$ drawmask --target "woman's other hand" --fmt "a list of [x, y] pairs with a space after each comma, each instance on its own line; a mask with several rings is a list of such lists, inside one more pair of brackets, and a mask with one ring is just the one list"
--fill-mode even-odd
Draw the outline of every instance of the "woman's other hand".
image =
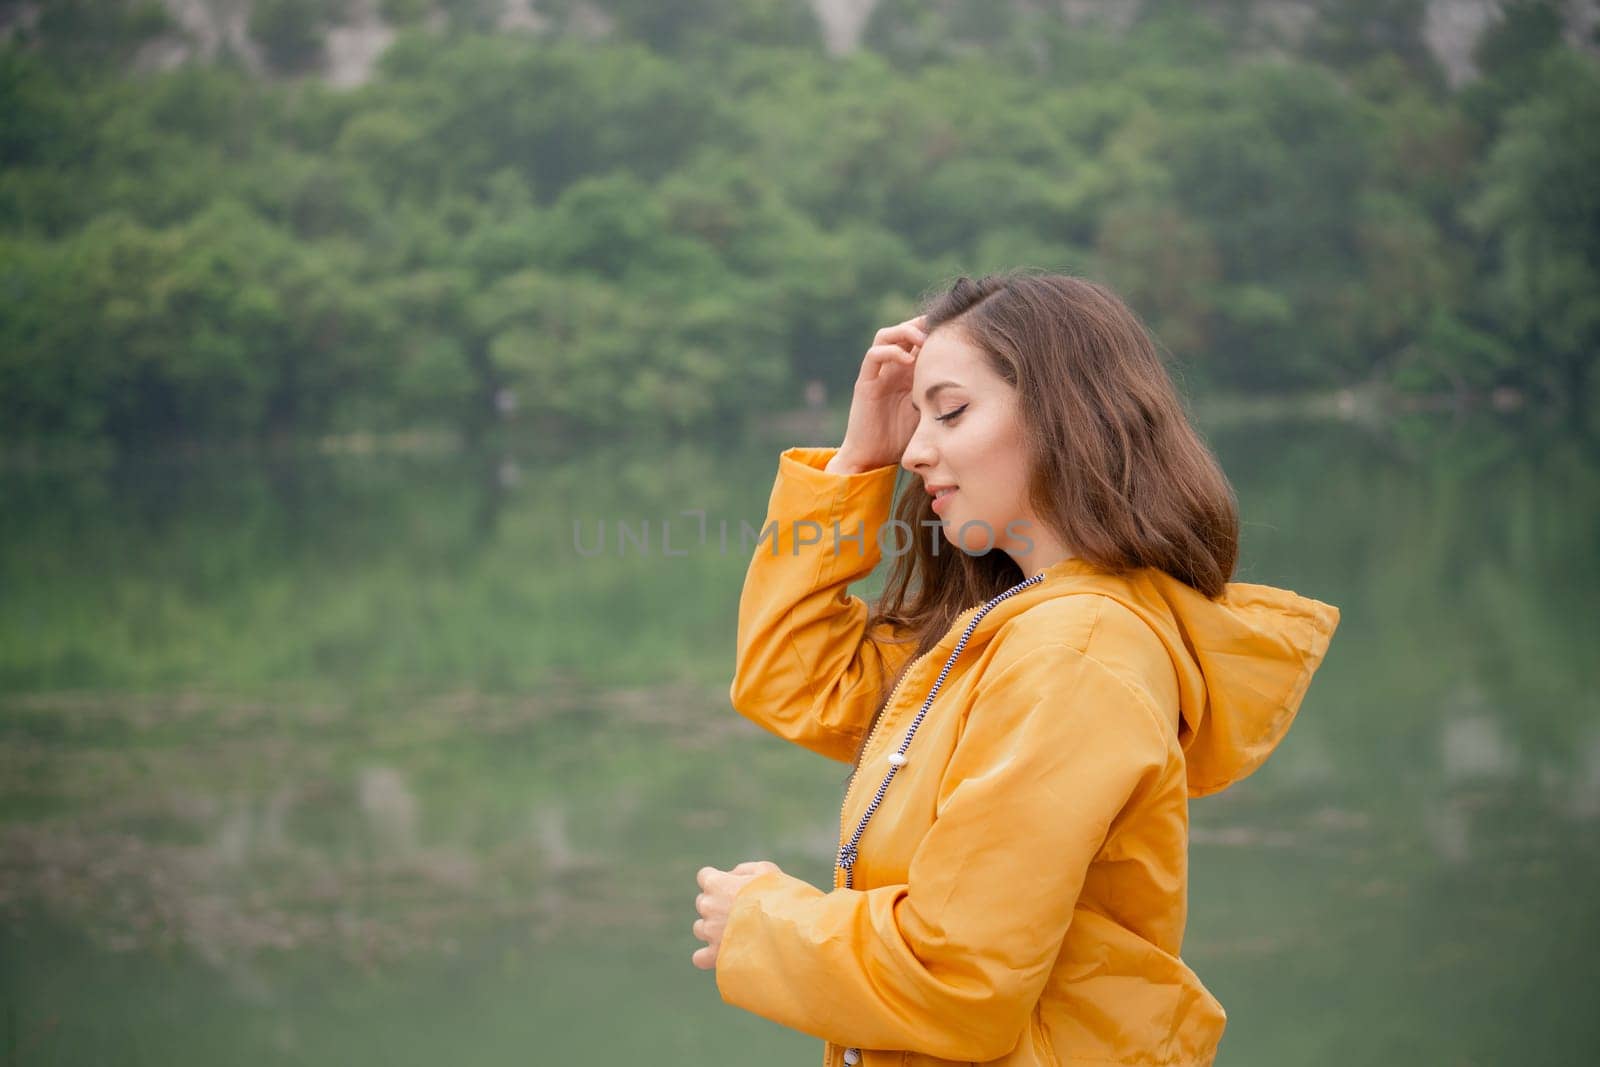
[[866, 352], [854, 389], [844, 441], [826, 469], [836, 473], [855, 473], [898, 464], [918, 422], [918, 413], [911, 405], [911, 389], [916, 358], [927, 335], [924, 329], [925, 314], [878, 330], [873, 344]]
[[696, 897], [695, 906], [700, 918], [693, 923], [693, 934], [708, 944], [694, 952], [692, 961], [699, 969], [710, 970], [715, 968], [722, 937], [735, 896], [745, 884], [764, 873], [782, 870], [771, 861], [747, 861], [726, 872], [710, 866], [700, 868], [696, 879], [702, 891]]

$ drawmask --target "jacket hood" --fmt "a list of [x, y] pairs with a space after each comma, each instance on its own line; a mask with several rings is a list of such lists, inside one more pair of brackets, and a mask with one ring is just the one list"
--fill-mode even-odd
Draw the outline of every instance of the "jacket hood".
[[1215, 601], [1154, 567], [1120, 575], [1105, 573], [1082, 560], [1068, 559], [1044, 569], [1044, 581], [1010, 598], [1004, 611], [990, 611], [972, 637], [984, 639], [1008, 618], [1044, 600], [1073, 593], [1093, 593], [1112, 597], [1138, 615], [1162, 641], [1177, 673], [1180, 711], [1179, 741], [1186, 758], [1189, 796], [1213, 795], [1249, 775], [1261, 765], [1284, 737], [1328, 648], [1341, 614], [1335, 606], [1278, 587], [1232, 582]]
[[1297, 712], [1315, 671], [1323, 660], [1339, 619], [1338, 608], [1282, 588], [1246, 583], [1228, 583], [1222, 596], [1213, 601], [1188, 585], [1160, 571], [1151, 570], [1142, 577], [1166, 609], [1165, 617], [1154, 604], [1139, 612], [1160, 636], [1178, 672], [1180, 699], [1180, 743], [1186, 755], [1189, 796], [1215, 794], [1253, 772], [1282, 740]]

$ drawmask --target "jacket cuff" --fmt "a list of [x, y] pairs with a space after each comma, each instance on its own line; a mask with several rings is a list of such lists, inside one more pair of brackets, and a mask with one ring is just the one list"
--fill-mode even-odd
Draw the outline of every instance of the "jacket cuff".
[[[793, 447], [781, 452], [778, 471], [768, 505], [768, 521], [777, 520], [780, 525], [774, 551], [810, 556], [805, 543], [780, 542], [786, 537], [799, 539], [798, 525], [802, 520], [820, 525], [822, 546], [815, 551], [823, 569], [811, 580], [811, 588], [837, 581], [842, 573], [853, 581], [873, 571], [883, 554], [878, 541], [879, 528], [890, 518], [894, 500], [898, 464], [852, 474], [828, 472], [823, 469], [839, 449], [835, 447]], [[845, 538], [856, 538], [853, 554], [845, 548]]]
[[[785, 955], [792, 955], [793, 936], [785, 928], [795, 921], [784, 912], [803, 901], [812, 901], [825, 895], [816, 887], [783, 871], [767, 871], [744, 884], [735, 896], [724, 928], [715, 971], [716, 986], [724, 1002], [770, 1019], [783, 1018], [800, 998], [793, 997], [785, 987], [793, 981], [806, 982], [814, 976], [791, 972], [785, 965]], [[802, 1031], [830, 1040], [830, 1036], [798, 1025]], [[785, 1019], [786, 1026], [801, 1020]]]
[[819, 512], [827, 519], [838, 518], [845, 514], [870, 515], [872, 527], [887, 519], [893, 503], [899, 465], [888, 465], [857, 473], [828, 472], [824, 468], [838, 451], [837, 447], [797, 447], [784, 450], [780, 455], [778, 474], [769, 508], [770, 516], [810, 516]]
[[784, 450], [780, 455], [780, 468], [788, 468], [790, 473], [805, 478], [809, 471], [831, 480], [875, 480], [887, 476], [892, 477], [901, 468], [896, 464], [890, 464], [861, 472], [849, 474], [825, 471], [825, 467], [839, 451], [838, 446], [824, 447], [796, 446]]

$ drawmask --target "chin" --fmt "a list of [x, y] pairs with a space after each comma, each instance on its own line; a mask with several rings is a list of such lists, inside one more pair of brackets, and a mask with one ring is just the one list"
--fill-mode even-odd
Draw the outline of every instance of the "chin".
[[[946, 540], [969, 555], [984, 555], [998, 547], [994, 528], [983, 525], [982, 520], [946, 520], [943, 525], [943, 533]], [[961, 528], [963, 523], [974, 523], [963, 532]]]

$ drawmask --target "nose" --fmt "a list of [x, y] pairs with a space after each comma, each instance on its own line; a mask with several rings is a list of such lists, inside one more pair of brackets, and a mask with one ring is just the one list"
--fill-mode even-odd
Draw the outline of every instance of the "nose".
[[901, 463], [902, 467], [913, 474], [920, 474], [925, 471], [931, 469], [937, 457], [930, 437], [925, 431], [923, 421], [919, 421], [903, 452]]

